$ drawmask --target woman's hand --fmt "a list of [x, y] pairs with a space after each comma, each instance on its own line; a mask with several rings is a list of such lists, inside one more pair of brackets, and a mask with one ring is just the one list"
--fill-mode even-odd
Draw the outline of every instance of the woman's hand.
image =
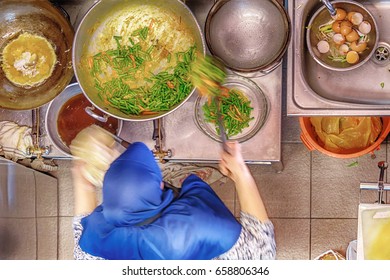
[[262, 222], [268, 220], [268, 216], [256, 183], [252, 175], [243, 158], [240, 146], [238, 142], [228, 142], [228, 152], [222, 151], [221, 160], [219, 165], [221, 173], [230, 178], [234, 181], [240, 205], [242, 211], [254, 216]]
[[73, 166], [71, 170], [72, 174], [74, 193], [74, 200], [75, 198], [74, 209], [75, 215], [79, 215], [88, 214], [92, 212], [96, 208], [97, 204], [97, 199], [95, 190], [95, 186], [94, 186], [85, 178], [83, 174], [85, 166], [84, 162], [80, 160], [73, 160]]
[[237, 182], [242, 179], [246, 177], [249, 173], [249, 171], [244, 161], [241, 151], [241, 145], [236, 141], [234, 142], [227, 142], [228, 151], [222, 151], [221, 158], [219, 165], [220, 170], [223, 175], [227, 176], [235, 182]]
[[74, 189], [79, 188], [90, 191], [95, 191], [96, 187], [91, 183], [84, 177], [85, 167], [86, 163], [84, 161], [75, 159], [77, 160], [73, 160], [73, 165], [71, 169], [72, 176]]

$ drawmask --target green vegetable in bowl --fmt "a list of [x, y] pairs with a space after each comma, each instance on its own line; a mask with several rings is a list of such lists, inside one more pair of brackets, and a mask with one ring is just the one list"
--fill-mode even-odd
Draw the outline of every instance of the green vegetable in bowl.
[[[249, 127], [249, 123], [254, 119], [251, 115], [253, 108], [250, 101], [243, 93], [238, 90], [234, 89], [230, 89], [227, 96], [221, 96], [219, 99], [220, 105], [219, 105], [225, 128], [227, 136], [230, 137], [240, 134], [245, 128]], [[208, 100], [203, 106], [204, 116], [206, 121], [210, 123], [215, 124], [216, 130], [218, 134], [220, 133], [218, 124], [217, 119], [217, 105], [218, 99], [213, 98]]]

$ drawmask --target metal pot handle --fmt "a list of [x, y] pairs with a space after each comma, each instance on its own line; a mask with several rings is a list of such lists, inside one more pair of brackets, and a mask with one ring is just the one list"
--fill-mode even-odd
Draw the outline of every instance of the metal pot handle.
[[231, 71], [234, 73], [247, 78], [253, 78], [262, 76], [266, 75], [270, 73], [282, 64], [282, 59], [273, 64], [267, 68], [262, 70], [251, 72], [247, 72]]
[[93, 106], [89, 107], [86, 107], [85, 110], [86, 113], [95, 119], [101, 122], [107, 122], [108, 118], [108, 116], [106, 115], [100, 116], [93, 112], [94, 109], [95, 111], [95, 107]]
[[279, 67], [282, 62], [282, 59], [280, 60], [274, 64], [269, 67], [269, 68], [262, 70], [259, 71], [264, 74], [268, 74], [274, 70], [278, 67]]

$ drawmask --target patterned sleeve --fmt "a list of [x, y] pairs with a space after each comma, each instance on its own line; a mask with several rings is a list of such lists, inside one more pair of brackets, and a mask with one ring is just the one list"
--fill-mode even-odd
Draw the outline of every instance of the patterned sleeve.
[[74, 252], [74, 259], [77, 260], [103, 260], [103, 258], [93, 256], [85, 252], [80, 248], [79, 243], [83, 230], [83, 228], [81, 224], [81, 219], [88, 215], [78, 215], [73, 218], [73, 224], [72, 222], [73, 228], [74, 238], [75, 244], [73, 254]]
[[[242, 230], [238, 239], [231, 249], [225, 253], [215, 258], [217, 260], [259, 260], [261, 259], [266, 260], [275, 259], [276, 251], [276, 246], [274, 236], [274, 229], [271, 221], [261, 222], [253, 216], [247, 213], [241, 212], [241, 218]], [[74, 249], [74, 260], [103, 260], [103, 258], [93, 256], [85, 252], [80, 248], [79, 243], [82, 234], [83, 228], [81, 224], [81, 219], [88, 215], [82, 215], [73, 217], [73, 228], [75, 244]]]
[[257, 218], [244, 212], [241, 212], [241, 217], [242, 231], [237, 241], [229, 251], [215, 258], [217, 260], [273, 260], [276, 256], [276, 245], [274, 235], [274, 228], [271, 221], [260, 222]]

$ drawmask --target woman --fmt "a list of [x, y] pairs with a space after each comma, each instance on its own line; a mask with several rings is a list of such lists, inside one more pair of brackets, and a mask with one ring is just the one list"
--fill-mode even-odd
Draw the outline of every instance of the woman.
[[235, 183], [241, 207], [241, 225], [234, 217], [210, 186], [195, 175], [190, 175], [183, 183], [177, 197], [172, 189], [164, 187], [161, 172], [152, 153], [143, 143], [138, 142], [133, 144], [111, 164], [104, 178], [103, 187], [103, 202], [98, 207], [93, 187], [82, 175], [82, 165], [79, 161], [73, 169], [75, 196], [75, 216], [73, 224], [75, 236], [74, 259], [275, 259], [275, 244], [273, 226], [269, 220], [255, 182], [241, 155], [239, 144], [235, 142], [229, 144], [230, 153], [222, 152], [220, 169], [223, 174], [230, 177]]

